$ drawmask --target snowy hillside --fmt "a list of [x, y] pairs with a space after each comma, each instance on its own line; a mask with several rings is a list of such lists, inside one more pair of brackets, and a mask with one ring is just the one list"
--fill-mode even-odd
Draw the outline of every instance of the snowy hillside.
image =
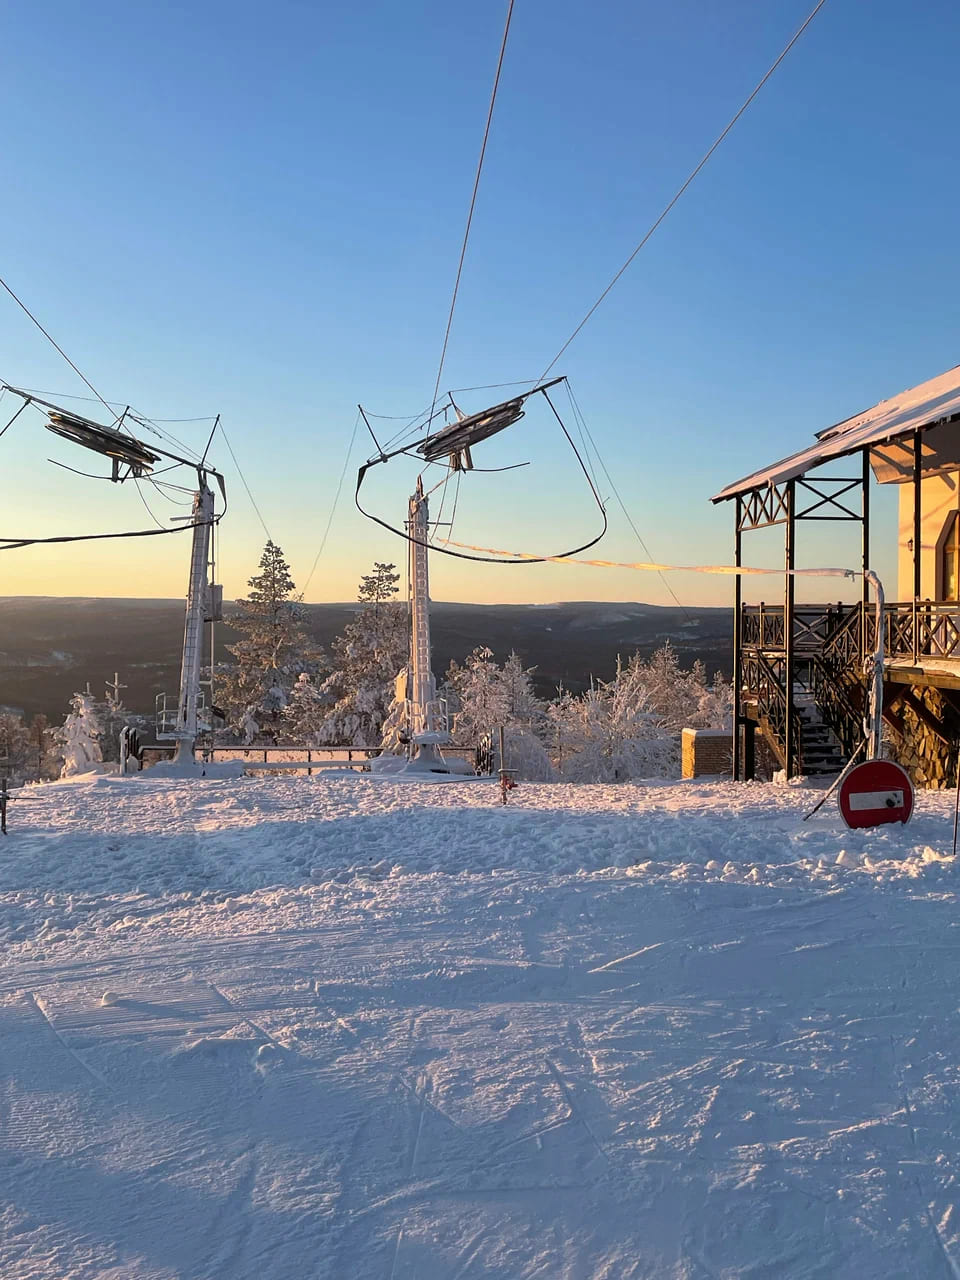
[[959, 1276], [957, 904], [949, 799], [923, 794], [910, 827], [847, 833], [830, 806], [803, 824], [810, 792], [758, 785], [522, 786], [501, 809], [495, 785], [378, 783], [368, 777], [171, 780], [89, 778], [30, 790], [11, 806], [11, 834], [0, 845], [0, 1275], [6, 1280], [414, 1280], [807, 1277]]

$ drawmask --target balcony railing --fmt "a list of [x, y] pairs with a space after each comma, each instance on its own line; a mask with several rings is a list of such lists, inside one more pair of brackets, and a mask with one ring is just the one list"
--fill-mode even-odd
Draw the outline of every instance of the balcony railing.
[[[886, 659], [911, 660], [921, 666], [925, 658], [960, 658], [960, 602], [910, 601], [885, 603], [884, 612], [884, 638]], [[868, 606], [865, 612], [859, 604], [795, 605], [793, 623], [794, 654], [799, 658], [826, 653], [836, 662], [852, 664], [876, 648], [876, 620], [874, 606]], [[785, 652], [784, 605], [744, 605], [741, 617], [741, 636], [744, 649], [756, 649], [771, 654]]]

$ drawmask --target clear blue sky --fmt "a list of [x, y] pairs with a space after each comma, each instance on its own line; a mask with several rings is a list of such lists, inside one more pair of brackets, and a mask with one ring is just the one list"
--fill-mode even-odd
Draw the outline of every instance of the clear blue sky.
[[[504, 14], [504, 3], [159, 3], [14, 1], [5, 11], [0, 269], [103, 394], [165, 419], [221, 412], [266, 521], [302, 583], [319, 543], [359, 400], [379, 414], [414, 413], [429, 402]], [[707, 502], [724, 483], [807, 442], [813, 431], [958, 362], [956, 67], [960, 14], [955, 3], [829, 0], [811, 28], [561, 363], [653, 555], [683, 564], [730, 558], [732, 511]], [[812, 0], [518, 0], [443, 385], [455, 387], [536, 376], [811, 7]], [[595, 526], [575, 469], [547, 422], [530, 420], [476, 458], [489, 466], [530, 457], [535, 465], [508, 477], [474, 476], [462, 495], [456, 533], [466, 541], [533, 551], [557, 551]], [[46, 464], [48, 455], [84, 467], [79, 451], [19, 422], [3, 440], [5, 535], [148, 525], [135, 489], [88, 482]], [[16, 552], [4, 557], [0, 594], [182, 595], [188, 550], [177, 538]], [[483, 600], [667, 599], [656, 576], [568, 567], [468, 567], [434, 556], [434, 597]], [[307, 598], [346, 599], [373, 558], [402, 560], [404, 547], [354, 513], [350, 490], [365, 442], [357, 446], [336, 526]], [[0, 378], [29, 387], [84, 394], [83, 386], [7, 298], [0, 298]], [[265, 538], [221, 445], [233, 502], [222, 535], [224, 588], [240, 594]], [[401, 518], [414, 473], [403, 464], [372, 487], [383, 513]], [[681, 576], [673, 584], [685, 603], [729, 601], [731, 580]], [[614, 505], [609, 536], [595, 554], [627, 561], [644, 557]], [[852, 531], [800, 545], [807, 564], [853, 558]], [[755, 555], [779, 563], [779, 547], [758, 539]], [[203, 424], [171, 428], [197, 443]]]

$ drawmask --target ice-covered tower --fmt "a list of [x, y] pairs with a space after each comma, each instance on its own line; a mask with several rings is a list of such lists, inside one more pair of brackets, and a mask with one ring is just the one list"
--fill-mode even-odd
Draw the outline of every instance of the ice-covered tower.
[[423, 491], [422, 479], [418, 478], [416, 490], [410, 499], [407, 526], [409, 537], [411, 600], [411, 630], [409, 698], [410, 731], [413, 746], [412, 758], [425, 761], [439, 758], [435, 745], [448, 739], [442, 724], [437, 699], [436, 684], [432, 671], [429, 607], [429, 589], [427, 540], [428, 534], [428, 500]]
[[213, 494], [206, 484], [205, 476], [201, 473], [199, 490], [195, 493], [192, 516], [194, 523], [190, 573], [188, 589], [180, 685], [175, 733], [177, 741], [176, 760], [193, 760], [198, 730], [198, 711], [200, 699], [200, 678], [205, 622], [210, 612], [208, 569], [211, 530], [213, 526], [214, 504]]

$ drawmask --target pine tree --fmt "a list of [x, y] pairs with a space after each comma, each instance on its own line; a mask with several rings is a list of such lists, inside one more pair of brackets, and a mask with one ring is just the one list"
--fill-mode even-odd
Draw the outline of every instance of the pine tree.
[[394, 697], [396, 676], [408, 659], [409, 639], [406, 607], [391, 598], [397, 593], [398, 575], [392, 573], [393, 566], [377, 563], [373, 575], [364, 575], [357, 594], [362, 606], [333, 643], [334, 669], [319, 688], [329, 707], [320, 732], [320, 742], [330, 744], [374, 747], [380, 745], [382, 730]]
[[485, 646], [477, 646], [467, 657], [462, 667], [452, 661], [448, 669], [445, 691], [454, 708], [452, 729], [455, 742], [465, 745], [476, 742], [482, 736], [508, 723], [510, 712], [509, 694], [491, 650]]
[[549, 781], [556, 775], [542, 741], [551, 731], [545, 707], [533, 691], [532, 670], [524, 669], [518, 655], [512, 652], [501, 670], [493, 658], [492, 650], [478, 646], [467, 658], [463, 667], [451, 661], [444, 692], [453, 708], [453, 738], [459, 745], [477, 745], [486, 734], [495, 735], [501, 725], [505, 730], [508, 768], [515, 769], [520, 780]]
[[103, 728], [97, 706], [97, 701], [91, 693], [75, 693], [70, 702], [71, 710], [57, 735], [62, 746], [63, 764], [60, 777], [67, 777], [97, 769], [103, 762], [101, 743]]
[[319, 745], [321, 741], [321, 732], [329, 710], [326, 698], [307, 673], [301, 673], [293, 687], [282, 715], [285, 731], [290, 741], [297, 745], [309, 747]]
[[669, 641], [646, 660], [635, 653], [626, 665], [619, 662], [614, 680], [595, 683], [579, 698], [565, 694], [549, 708], [556, 734], [555, 747], [563, 776], [576, 781], [608, 782], [677, 775], [679, 771], [680, 731], [683, 727], [723, 727], [728, 715], [728, 694], [725, 688], [711, 689], [701, 662], [684, 671]]
[[358, 600], [363, 603], [373, 604], [377, 611], [380, 604], [391, 599], [397, 594], [400, 575], [394, 572], [395, 565], [375, 562], [373, 574], [362, 575], [358, 593]]
[[323, 656], [310, 642], [302, 626], [302, 609], [294, 594], [294, 583], [280, 548], [269, 539], [260, 560], [260, 572], [249, 579], [249, 596], [237, 601], [237, 609], [229, 624], [243, 636], [236, 644], [226, 646], [237, 661], [217, 668], [217, 700], [229, 724], [247, 740], [258, 733], [276, 740], [283, 728], [282, 715], [291, 689], [299, 674], [317, 671]]

